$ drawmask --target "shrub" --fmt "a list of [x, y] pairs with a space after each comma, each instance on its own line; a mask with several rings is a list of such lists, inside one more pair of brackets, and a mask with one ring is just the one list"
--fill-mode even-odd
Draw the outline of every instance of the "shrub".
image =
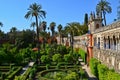
[[50, 59], [48, 55], [42, 55], [41, 58], [41, 62], [45, 63], [49, 63], [50, 61]]
[[98, 76], [98, 70], [97, 67], [99, 63], [100, 65], [100, 63], [97, 59], [93, 58], [92, 58], [89, 63], [92, 74], [94, 74], [97, 78]]
[[70, 62], [72, 58], [70, 54], [66, 54], [64, 55], [64, 59], [66, 62]]
[[57, 62], [57, 63], [62, 61], [62, 57], [61, 59], [62, 56], [59, 54], [55, 54], [52, 56], [52, 60]]
[[79, 78], [78, 74], [76, 72], [72, 72], [68, 74], [67, 75], [64, 80], [78, 80]]
[[56, 65], [56, 69], [60, 69], [61, 63], [59, 63]]
[[105, 65], [99, 64], [98, 63], [98, 68], [99, 80], [106, 80], [107, 77], [107, 73], [108, 69]]
[[47, 71], [50, 67], [50, 64], [46, 64], [46, 69]]
[[80, 49], [79, 48], [79, 53], [84, 62], [86, 63], [86, 52], [84, 50]]

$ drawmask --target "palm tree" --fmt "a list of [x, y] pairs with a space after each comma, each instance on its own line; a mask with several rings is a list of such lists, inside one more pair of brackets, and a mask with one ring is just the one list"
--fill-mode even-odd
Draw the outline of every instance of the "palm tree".
[[61, 43], [61, 35], [62, 25], [60, 23], [57, 28], [58, 28], [60, 40], [60, 45]]
[[52, 38], [54, 35], [56, 23], [55, 22], [51, 22], [50, 25], [50, 29], [52, 33]]
[[100, 14], [101, 15], [101, 19], [103, 14], [104, 23], [106, 27], [106, 19], [105, 14], [107, 13], [111, 13], [112, 11], [112, 9], [110, 5], [109, 7], [110, 3], [105, 0], [102, 0], [97, 4], [96, 9], [97, 14]]
[[41, 26], [44, 32], [42, 33], [44, 33], [43, 38], [43, 47], [45, 51], [45, 45], [46, 39], [45, 38], [47, 33], [44, 31], [46, 31], [47, 23], [46, 21], [42, 21]]
[[12, 43], [15, 43], [16, 36], [17, 32], [17, 28], [16, 27], [12, 27], [10, 30], [11, 37]]
[[1, 28], [3, 25], [3, 23], [1, 21], [0, 24]]
[[42, 21], [41, 27], [42, 26], [44, 33], [45, 31], [47, 26], [47, 22], [46, 21]]
[[36, 25], [36, 30], [37, 34], [38, 48], [38, 54], [40, 52], [40, 48], [39, 37], [39, 28], [38, 24], [39, 20], [37, 19], [41, 18], [45, 18], [46, 13], [43, 9], [42, 11], [42, 6], [36, 3], [34, 3], [30, 5], [28, 9], [28, 11], [25, 16], [26, 19], [29, 19], [31, 17], [35, 17], [36, 23], [35, 21]]

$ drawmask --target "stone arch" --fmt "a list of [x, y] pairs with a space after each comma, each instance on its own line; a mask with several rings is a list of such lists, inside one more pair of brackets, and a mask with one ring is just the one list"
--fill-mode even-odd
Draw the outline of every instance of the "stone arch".
[[116, 47], [116, 39], [114, 34], [113, 36], [113, 48], [115, 51]]
[[100, 49], [100, 37], [98, 37], [98, 49]]
[[111, 46], [110, 45], [110, 37], [108, 35], [108, 48], [109, 50]]
[[106, 49], [106, 43], [107, 41], [104, 35], [104, 49]]
[[97, 40], [95, 36], [94, 38], [94, 46], [98, 45], [97, 44]]

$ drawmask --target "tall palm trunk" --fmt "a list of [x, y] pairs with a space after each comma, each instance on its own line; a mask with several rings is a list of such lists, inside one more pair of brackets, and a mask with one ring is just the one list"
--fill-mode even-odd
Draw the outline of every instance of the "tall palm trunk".
[[39, 17], [35, 16], [36, 22], [37, 31], [36, 29], [37, 33], [37, 43], [38, 53], [37, 58], [37, 62], [38, 64], [38, 60], [40, 55], [40, 48], [39, 37], [39, 33], [38, 22], [38, 18]]
[[106, 22], [105, 11], [103, 11], [103, 14], [105, 26], [106, 26]]

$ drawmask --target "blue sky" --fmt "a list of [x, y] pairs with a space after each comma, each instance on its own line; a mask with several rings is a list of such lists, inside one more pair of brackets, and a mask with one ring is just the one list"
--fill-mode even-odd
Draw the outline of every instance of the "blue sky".
[[[33, 22], [30, 20], [26, 20], [24, 17], [30, 4], [34, 3], [35, 2], [42, 5], [42, 9], [46, 11], [46, 18], [44, 19], [47, 23], [47, 25], [48, 27], [50, 23], [54, 21], [55, 23], [56, 21], [56, 25], [61, 24], [64, 26], [67, 24], [65, 23], [76, 22], [80, 22], [81, 25], [84, 21], [84, 14], [86, 13], [90, 14], [92, 12], [90, 11], [95, 11], [96, 5], [100, 0], [0, 0], [0, 23], [1, 21], [4, 25], [1, 29], [5, 32], [9, 32], [12, 27], [16, 27], [18, 30], [29, 29], [33, 29], [31, 28], [30, 27], [30, 22]], [[106, 15], [107, 23], [109, 24], [113, 22], [116, 17], [117, 19], [117, 6], [120, 5], [119, 3], [118, 5], [118, 0], [106, 0], [109, 1], [111, 3], [112, 11], [112, 13]]]

